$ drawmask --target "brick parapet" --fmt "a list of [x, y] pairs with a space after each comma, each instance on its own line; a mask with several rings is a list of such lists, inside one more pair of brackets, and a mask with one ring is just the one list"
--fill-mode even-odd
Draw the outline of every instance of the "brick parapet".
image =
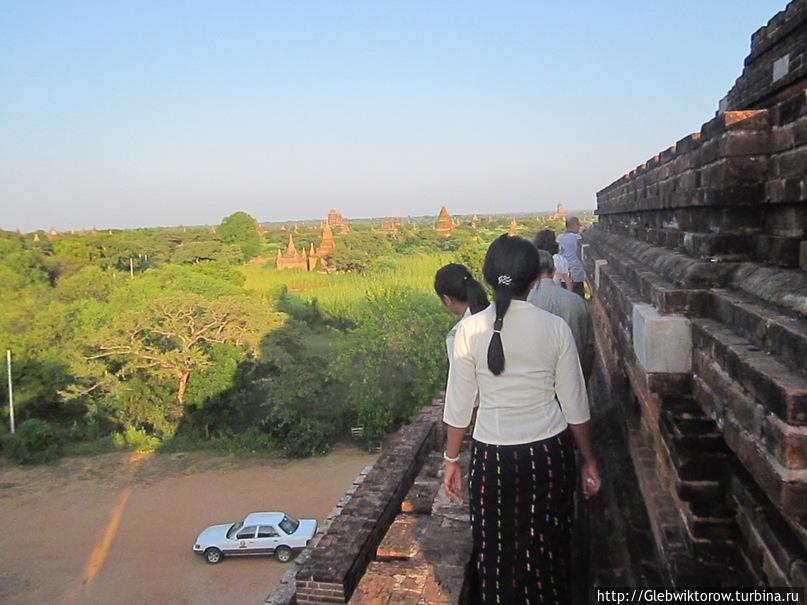
[[296, 571], [296, 603], [347, 603], [365, 571], [372, 560], [382, 539], [398, 513], [402, 502], [429, 454], [440, 446], [441, 432], [442, 400], [437, 399], [422, 411], [416, 421], [403, 427], [385, 446], [381, 455], [319, 542], [306, 562]]
[[793, 0], [764, 26], [752, 35], [750, 53], [745, 62], [743, 72], [727, 96], [725, 106], [730, 109], [767, 105], [788, 92], [795, 85], [807, 77], [807, 2], [803, 0]]

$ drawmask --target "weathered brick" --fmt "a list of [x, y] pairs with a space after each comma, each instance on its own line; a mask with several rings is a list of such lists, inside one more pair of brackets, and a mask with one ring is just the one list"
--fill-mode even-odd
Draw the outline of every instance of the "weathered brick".
[[807, 468], [807, 427], [793, 427], [772, 416], [767, 416], [762, 424], [761, 441], [768, 451], [772, 452], [779, 462], [788, 468], [797, 469]]
[[792, 150], [775, 155], [771, 159], [771, 176], [775, 177], [800, 176], [804, 174], [807, 169], [807, 146], [803, 146]]

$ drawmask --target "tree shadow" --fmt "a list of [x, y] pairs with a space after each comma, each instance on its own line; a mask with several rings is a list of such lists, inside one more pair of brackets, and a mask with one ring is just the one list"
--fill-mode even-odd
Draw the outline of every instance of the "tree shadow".
[[283, 324], [262, 335], [256, 354], [240, 361], [234, 369], [230, 386], [196, 404], [187, 406], [175, 435], [160, 447], [165, 450], [174, 450], [189, 442], [214, 444], [218, 441], [223, 449], [275, 451], [293, 457], [325, 454], [339, 441], [350, 437], [349, 429], [355, 417], [346, 401], [341, 381], [330, 373], [331, 363], [337, 354], [347, 323], [330, 321], [321, 314], [316, 301], [307, 302], [283, 292], [279, 298], [278, 310], [287, 315]]

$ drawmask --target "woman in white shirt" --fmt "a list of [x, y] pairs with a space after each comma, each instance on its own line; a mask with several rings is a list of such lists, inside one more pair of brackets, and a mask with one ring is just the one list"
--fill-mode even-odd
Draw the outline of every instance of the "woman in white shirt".
[[573, 288], [573, 282], [568, 262], [565, 257], [559, 254], [559, 248], [554, 231], [550, 229], [545, 229], [538, 232], [533, 241], [534, 246], [539, 250], [545, 250], [553, 255], [553, 260], [555, 268], [555, 272], [553, 278], [557, 284], [571, 291]]
[[580, 470], [584, 497], [598, 493], [601, 483], [589, 436], [589, 411], [584, 381], [571, 331], [563, 320], [532, 305], [524, 300], [538, 276], [538, 253], [533, 244], [521, 237], [499, 237], [488, 249], [483, 271], [485, 279], [494, 289], [495, 302], [484, 311], [462, 320], [457, 328], [449, 374], [444, 415], [448, 430], [444, 484], [451, 498], [460, 499], [463, 475], [457, 460], [478, 391], [479, 405], [474, 429], [469, 486], [474, 552], [473, 601], [484, 604], [569, 603], [570, 599], [571, 526], [576, 478], [575, 442], [584, 461]]
[[[434, 288], [442, 303], [449, 312], [464, 318], [483, 310], [489, 306], [489, 300], [483, 287], [472, 275], [469, 269], [463, 265], [455, 263], [450, 263], [439, 269], [435, 275]], [[446, 336], [447, 353], [450, 361], [453, 349], [454, 339], [458, 325], [456, 323]]]

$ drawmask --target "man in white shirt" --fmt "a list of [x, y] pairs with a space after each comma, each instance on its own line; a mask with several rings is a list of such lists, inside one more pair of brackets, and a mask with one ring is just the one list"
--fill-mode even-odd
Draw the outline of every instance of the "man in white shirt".
[[554, 260], [552, 255], [543, 250], [539, 250], [540, 281], [530, 294], [527, 300], [539, 308], [562, 318], [572, 331], [584, 376], [587, 384], [593, 368], [594, 354], [594, 343], [592, 322], [585, 302], [583, 298], [574, 293], [559, 287], [553, 278], [554, 268]]
[[566, 232], [557, 237], [557, 242], [559, 246], [559, 252], [567, 261], [573, 282], [573, 292], [581, 296], [585, 296], [584, 283], [586, 278], [586, 274], [578, 253], [579, 244], [582, 238], [579, 233], [580, 229], [580, 223], [577, 217], [572, 216], [566, 219]]

